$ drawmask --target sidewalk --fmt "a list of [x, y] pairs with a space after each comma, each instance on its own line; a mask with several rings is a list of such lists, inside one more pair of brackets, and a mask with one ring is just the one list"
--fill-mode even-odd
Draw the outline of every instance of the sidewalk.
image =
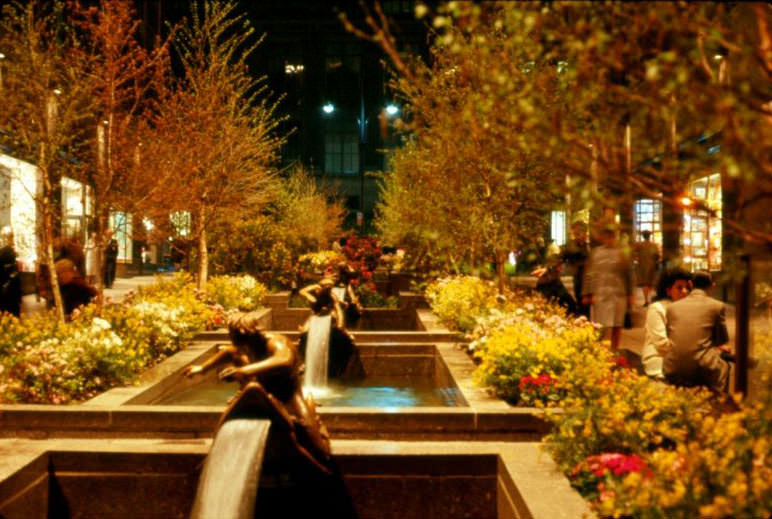
[[[112, 288], [104, 289], [104, 294], [107, 301], [114, 302], [121, 302], [127, 293], [135, 290], [139, 287], [153, 283], [155, 276], [151, 275], [146, 276], [136, 276], [129, 278], [116, 278]], [[32, 294], [23, 296], [22, 301], [22, 315], [27, 314], [44, 311], [45, 309], [45, 300], [37, 301], [36, 295]]]

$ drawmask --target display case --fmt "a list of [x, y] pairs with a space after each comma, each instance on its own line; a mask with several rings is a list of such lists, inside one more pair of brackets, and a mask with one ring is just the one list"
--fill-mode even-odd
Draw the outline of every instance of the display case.
[[683, 231], [681, 237], [684, 260], [690, 267], [692, 271], [701, 270], [717, 271], [722, 269], [722, 226], [721, 222], [722, 204], [721, 175], [717, 173], [690, 182], [689, 191], [689, 205], [698, 206], [706, 206], [709, 210], [696, 207], [686, 207], [684, 211]]

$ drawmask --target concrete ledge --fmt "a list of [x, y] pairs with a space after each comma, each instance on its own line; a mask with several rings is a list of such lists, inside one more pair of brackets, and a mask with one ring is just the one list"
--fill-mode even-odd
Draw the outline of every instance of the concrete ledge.
[[[459, 517], [537, 519], [587, 519], [596, 517], [538, 444], [490, 442], [411, 442], [334, 440], [332, 448], [354, 502], [365, 518], [398, 517], [424, 519]], [[136, 517], [136, 511], [125, 505], [136, 505], [140, 498], [150, 512], [162, 511], [172, 518], [189, 509], [201, 465], [211, 442], [202, 440], [186, 441], [123, 440], [57, 440], [43, 441], [13, 440], [0, 446], [0, 513], [11, 519], [43, 519], [49, 517], [48, 481], [52, 478], [60, 494], [51, 499], [65, 499], [82, 512], [93, 500], [101, 514], [116, 513], [110, 517]], [[108, 510], [112, 502], [104, 497], [121, 495], [122, 507]], [[26, 462], [15, 458], [16, 464], [7, 461], [10, 452], [27, 454]]]

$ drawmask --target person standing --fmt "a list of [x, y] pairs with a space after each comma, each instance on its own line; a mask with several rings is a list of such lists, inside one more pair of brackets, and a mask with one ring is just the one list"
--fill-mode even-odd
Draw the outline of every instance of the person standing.
[[587, 227], [585, 223], [581, 221], [576, 221], [572, 226], [572, 239], [566, 243], [560, 257], [564, 263], [569, 266], [573, 281], [573, 293], [576, 303], [576, 313], [589, 318], [590, 314], [590, 310], [588, 305], [583, 304], [582, 299], [582, 290], [585, 267], [589, 254], [589, 249], [587, 241]]
[[664, 359], [664, 373], [667, 381], [673, 384], [686, 387], [705, 386], [718, 393], [727, 392], [730, 375], [730, 367], [728, 362], [722, 358], [722, 353], [731, 356], [731, 352], [727, 344], [729, 340], [725, 316], [725, 306], [722, 302], [710, 297], [708, 293], [713, 284], [710, 274], [704, 271], [699, 271], [693, 275], [693, 290], [688, 296], [668, 306], [666, 312], [669, 349]]
[[582, 287], [583, 303], [591, 306], [592, 320], [604, 327], [604, 339], [610, 340], [612, 352], [618, 350], [626, 313], [632, 305], [633, 275], [628, 255], [617, 245], [615, 225], [608, 224], [603, 227], [599, 237], [601, 244], [592, 250], [589, 257]]
[[670, 345], [667, 333], [667, 326], [666, 309], [671, 303], [684, 298], [689, 294], [691, 283], [691, 274], [681, 269], [674, 269], [663, 273], [659, 280], [653, 303], [649, 306], [646, 316], [644, 341], [641, 356], [644, 373], [651, 378], [662, 381], [666, 379], [663, 370], [663, 358], [668, 352]]
[[13, 235], [9, 233], [6, 239], [6, 245], [0, 248], [0, 313], [6, 312], [18, 317], [20, 317], [22, 292], [21, 283], [16, 252], [14, 251]]
[[636, 272], [638, 285], [642, 287], [644, 298], [644, 307], [648, 306], [650, 301], [649, 296], [655, 286], [657, 273], [657, 267], [659, 260], [659, 251], [657, 245], [650, 241], [651, 235], [650, 231], [646, 230], [642, 232], [643, 241], [635, 244], [634, 251], [634, 256], [637, 268]]
[[86, 242], [84, 250], [85, 250], [85, 277], [87, 282], [92, 285], [96, 284], [97, 272], [97, 261], [98, 249], [97, 245], [96, 234], [92, 232]]
[[111, 288], [115, 280], [117, 260], [119, 249], [117, 240], [111, 236], [105, 251], [104, 283], [106, 288]]

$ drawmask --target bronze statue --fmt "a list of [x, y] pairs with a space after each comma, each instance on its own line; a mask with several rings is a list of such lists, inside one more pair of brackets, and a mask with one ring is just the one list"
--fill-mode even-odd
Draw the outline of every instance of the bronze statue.
[[[300, 328], [301, 336], [298, 347], [304, 358], [306, 357], [308, 344], [308, 334], [312, 321], [317, 318], [332, 315], [329, 332], [328, 373], [330, 377], [359, 378], [365, 374], [355, 344], [355, 336], [346, 329], [346, 320], [341, 301], [335, 294], [336, 279], [334, 275], [325, 277], [317, 283], [309, 285], [300, 290], [299, 294], [309, 302], [312, 314]], [[308, 368], [308, 359], [305, 360]]]
[[241, 389], [221, 417], [218, 427], [230, 418], [239, 417], [270, 418], [273, 428], [278, 426], [286, 432], [291, 444], [301, 456], [326, 474], [333, 472], [328, 433], [318, 417], [313, 399], [304, 397], [301, 390], [301, 359], [294, 344], [282, 335], [265, 333], [259, 327], [257, 313], [233, 313], [228, 320], [228, 327], [232, 345], [221, 347], [218, 353], [200, 365], [188, 366], [183, 373], [189, 377], [206, 371], [216, 365], [228, 361], [233, 365], [222, 370], [219, 374], [220, 380], [237, 381], [241, 384]]
[[317, 283], [306, 286], [299, 291], [299, 294], [309, 302], [313, 314], [319, 316], [325, 316], [331, 314], [336, 325], [340, 328], [344, 328], [345, 325], [341, 308], [341, 303], [334, 293], [335, 279], [332, 277], [325, 277]]

